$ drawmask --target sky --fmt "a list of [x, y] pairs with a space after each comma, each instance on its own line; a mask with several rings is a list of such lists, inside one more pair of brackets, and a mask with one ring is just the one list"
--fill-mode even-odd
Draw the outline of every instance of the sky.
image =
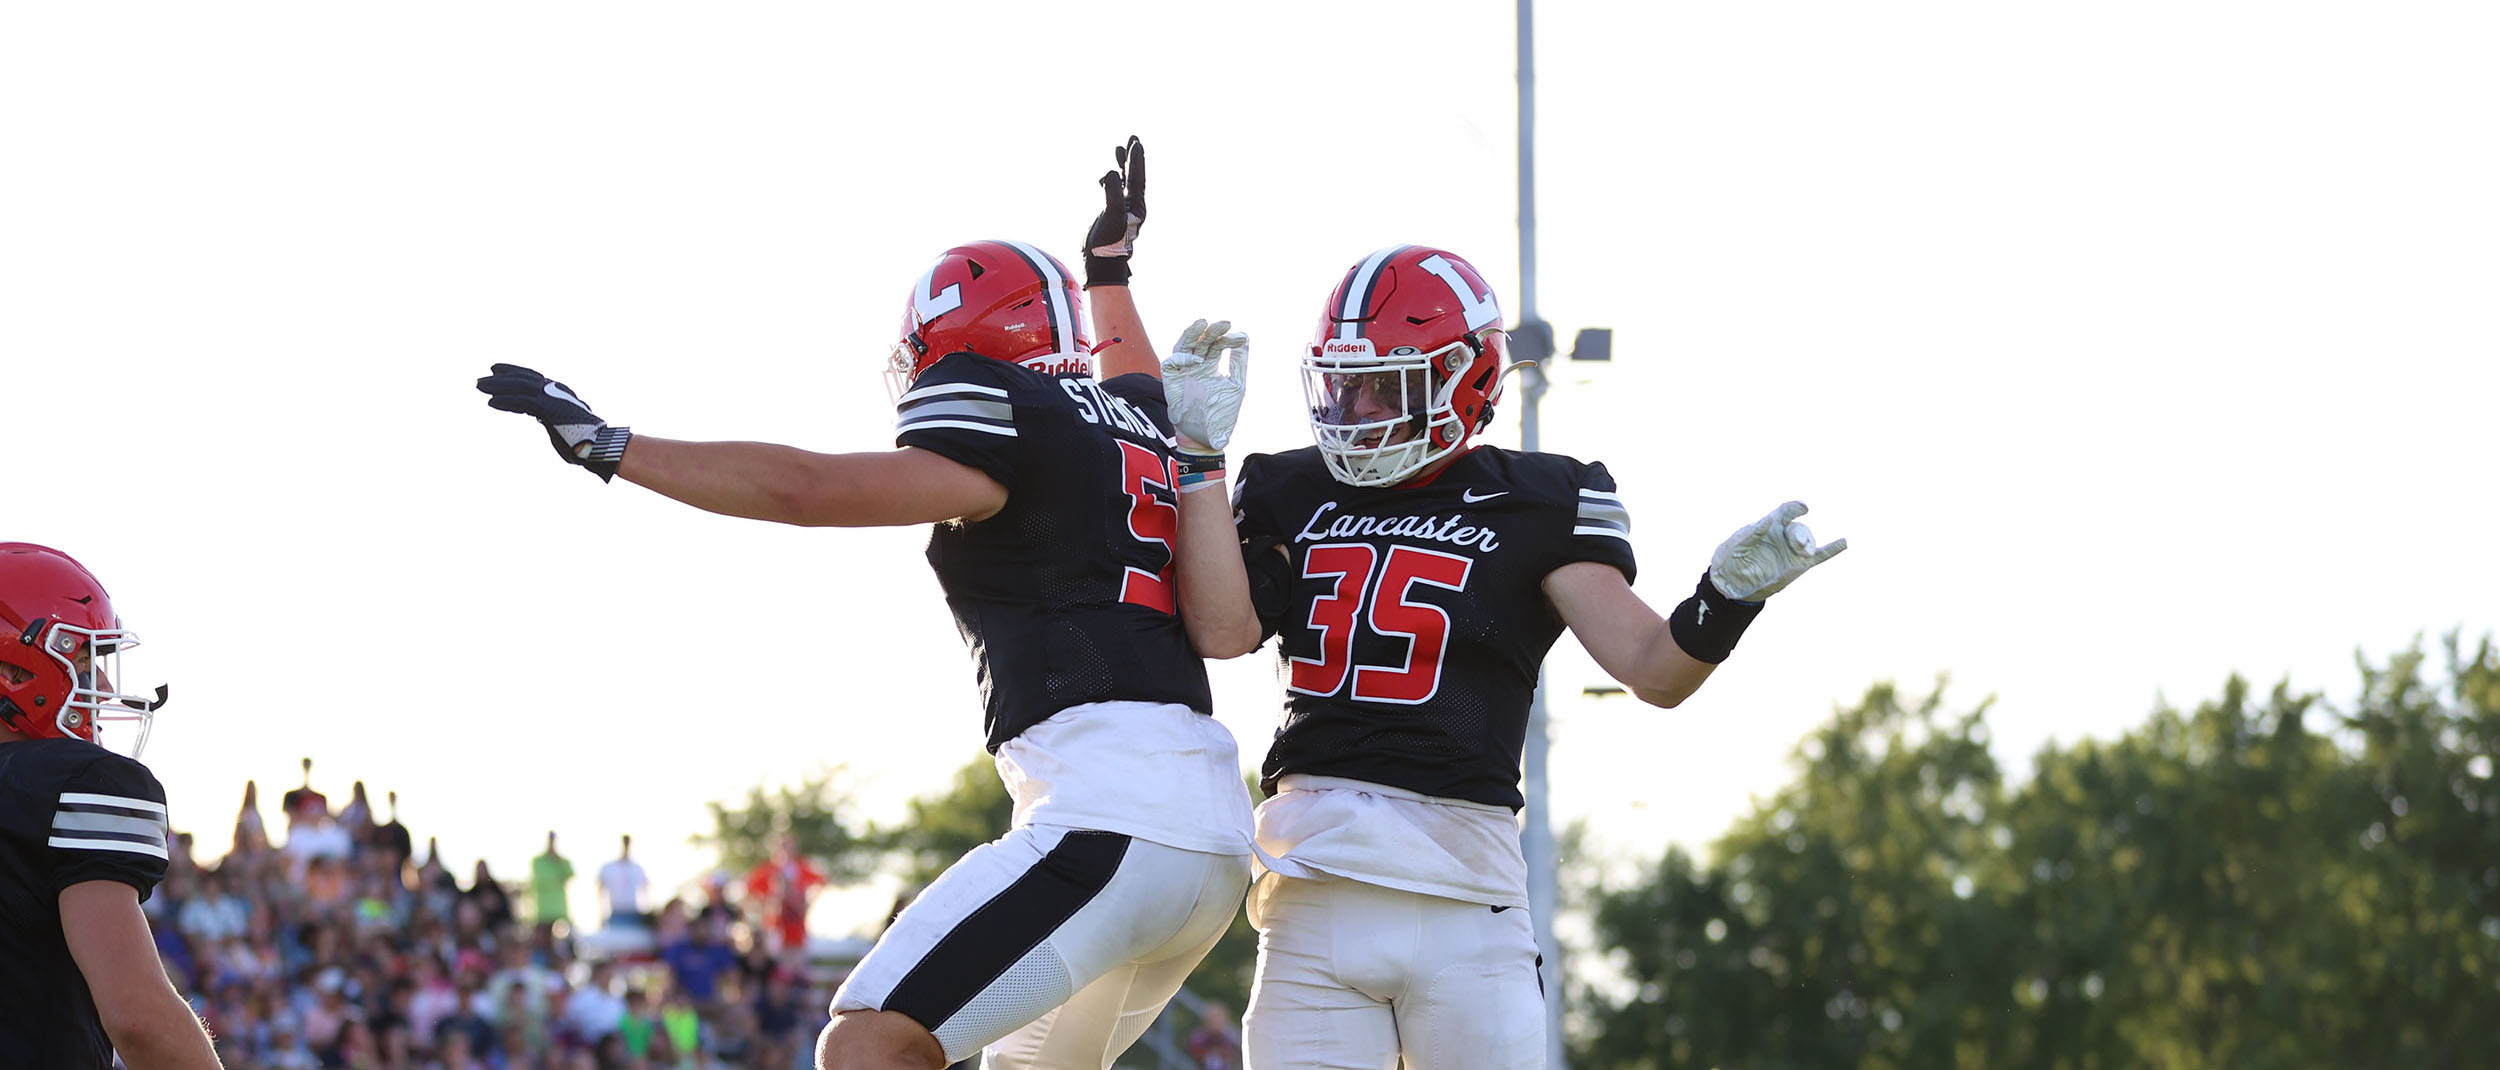
[[[207, 856], [223, 849], [244, 779], [291, 788], [300, 755], [335, 800], [360, 778], [453, 861], [519, 877], [551, 828], [586, 876], [626, 832], [664, 886], [697, 873], [706, 802], [835, 767], [865, 816], [890, 820], [981, 752], [971, 670], [910, 529], [800, 530], [716, 517], [562, 466], [524, 420], [488, 410], [469, 385], [493, 361], [526, 363], [570, 384], [611, 421], [669, 437], [765, 439], [833, 452], [887, 449], [892, 418], [878, 373], [911, 285], [936, 252], [969, 239], [1017, 237], [1073, 258], [1114, 144], [1139, 134], [1152, 160], [1135, 295], [1163, 344], [1193, 317], [1229, 318], [1252, 335], [1254, 374], [1235, 453], [1307, 444], [1293, 361], [1345, 267], [1382, 244], [1431, 243], [1467, 256], [1519, 313], [1514, 5], [1287, 1], [1262, 5], [127, 4], [0, 8], [0, 398], [14, 455], [0, 536], [62, 547], [96, 570], [145, 641], [129, 668], [176, 691], [146, 755]], [[1708, 842], [1788, 777], [1794, 742], [1878, 680], [1968, 706], [1988, 697], [1999, 758], [2128, 729], [2163, 701], [2192, 706], [2234, 673], [2348, 698], [2356, 652], [2379, 659], [2422, 636], [2500, 630], [2491, 404], [2500, 387], [2500, 12], [2475, 3], [1543, 4], [1536, 14], [1537, 310], [1559, 334], [1611, 326], [1614, 362], [1555, 367], [1542, 448], [1608, 463], [1632, 511], [1643, 593], [1662, 610], [1683, 598], [1720, 538], [1791, 497], [1849, 551], [1778, 596], [1704, 691], [1672, 712], [1582, 693], [1604, 677], [1568, 638], [1552, 659], [1554, 820], [1587, 822], [1592, 851], [1626, 861]], [[1266, 653], [1214, 666], [1218, 714], [1256, 763], [1280, 693]], [[1515, 447], [1516, 394], [1488, 440]]]

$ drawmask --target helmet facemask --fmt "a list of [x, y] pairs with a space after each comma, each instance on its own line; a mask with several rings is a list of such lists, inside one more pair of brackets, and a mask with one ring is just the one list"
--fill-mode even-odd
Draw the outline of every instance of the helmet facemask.
[[[21, 673], [31, 673], [33, 700], [11, 700], [20, 718], [49, 719], [53, 733], [31, 732], [39, 736], [55, 734], [105, 744], [105, 723], [135, 724], [137, 732], [125, 754], [136, 759], [143, 751], [152, 730], [154, 711], [165, 702], [167, 689], [160, 687], [155, 695], [118, 692], [115, 681], [123, 679], [122, 653], [139, 644], [136, 635], [120, 627], [92, 629], [60, 621], [40, 618], [32, 622], [11, 649], [17, 656], [8, 660]], [[45, 661], [35, 665], [23, 664], [37, 656]], [[24, 719], [17, 726], [21, 732], [30, 727]], [[65, 700], [54, 702], [54, 696], [64, 694]]]
[[918, 334], [914, 332], [892, 345], [884, 372], [889, 404], [899, 404], [923, 368], [922, 354], [926, 347], [919, 341]]
[[1354, 486], [1390, 485], [1406, 480], [1460, 449], [1474, 430], [1452, 403], [1460, 382], [1481, 356], [1483, 346], [1470, 336], [1429, 353], [1405, 347], [1387, 354], [1376, 353], [1369, 338], [1332, 338], [1312, 349], [1301, 364], [1315, 442], [1333, 477]]

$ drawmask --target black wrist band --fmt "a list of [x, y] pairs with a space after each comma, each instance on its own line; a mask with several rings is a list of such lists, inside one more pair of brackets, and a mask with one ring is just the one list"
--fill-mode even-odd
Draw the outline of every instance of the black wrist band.
[[601, 478], [603, 482], [610, 481], [616, 473], [631, 437], [630, 428], [625, 426], [606, 426], [595, 432], [588, 450], [582, 456], [581, 465]]
[[1204, 489], [1225, 478], [1227, 471], [1226, 457], [1223, 453], [1204, 454], [1179, 450], [1174, 453], [1178, 492], [1186, 493]]
[[1729, 656], [1741, 636], [1763, 607], [1763, 603], [1739, 601], [1729, 598], [1716, 587], [1705, 570], [1694, 594], [1678, 605], [1669, 618], [1670, 634], [1678, 646], [1695, 659], [1710, 664], [1720, 664]]
[[1127, 257], [1100, 257], [1089, 254], [1084, 259], [1084, 285], [1088, 288], [1098, 285], [1128, 285], [1131, 275], [1131, 269]]

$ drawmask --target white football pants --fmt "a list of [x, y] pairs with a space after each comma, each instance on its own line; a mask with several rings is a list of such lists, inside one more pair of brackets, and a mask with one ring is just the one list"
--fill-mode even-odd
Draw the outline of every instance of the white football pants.
[[1502, 909], [1345, 880], [1313, 881], [1265, 874], [1250, 899], [1250, 919], [1262, 936], [1255, 984], [1243, 1023], [1247, 1070], [1395, 1070], [1402, 1054], [1408, 1070], [1543, 1070], [1545, 1056], [1544, 1015], [1533, 929], [1526, 909]]
[[1189, 851], [1109, 832], [1026, 826], [963, 856], [903, 911], [835, 993], [833, 1012], [873, 1009], [903, 1012], [930, 1029], [951, 1063], [986, 1049], [985, 1068], [1103, 1068], [1138, 1038], [1228, 927], [1250, 873], [1250, 857]]

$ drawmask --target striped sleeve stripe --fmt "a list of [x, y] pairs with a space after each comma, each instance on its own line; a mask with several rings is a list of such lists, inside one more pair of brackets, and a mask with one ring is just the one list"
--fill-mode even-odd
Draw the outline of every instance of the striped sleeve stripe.
[[161, 841], [164, 831], [163, 820], [153, 817], [133, 817], [96, 813], [65, 812], [56, 814], [51, 829], [57, 833], [111, 833], [150, 837]]
[[168, 852], [161, 842], [156, 843], [103, 839], [76, 838], [55, 836], [47, 840], [50, 847], [89, 850], [118, 851], [151, 856], [163, 860], [170, 860]]
[[1601, 492], [1582, 490], [1578, 506], [1575, 534], [1611, 534], [1622, 538], [1629, 529], [1629, 512], [1617, 496]]
[[49, 846], [72, 849], [118, 851], [167, 858], [166, 810], [162, 803], [143, 798], [80, 792], [63, 792], [51, 822]]
[[898, 400], [896, 430], [898, 434], [917, 430], [956, 428], [1014, 437], [1014, 408], [1006, 389], [971, 383], [941, 383], [911, 391]]
[[1013, 406], [1005, 401], [971, 400], [931, 400], [910, 405], [898, 416], [898, 425], [932, 417], [974, 417], [1011, 423], [1013, 419]]
[[1628, 535], [1625, 531], [1612, 528], [1596, 526], [1577, 526], [1572, 530], [1573, 535], [1606, 536], [1629, 542]]
[[913, 431], [953, 428], [983, 432], [1009, 437], [1018, 437], [1018, 432], [1011, 426], [1002, 426], [965, 421], [937, 419], [902, 422], [897, 428], [898, 433]]
[[58, 797], [63, 809], [90, 807], [107, 807], [149, 813], [162, 817], [167, 814], [166, 807], [161, 803], [139, 798], [88, 793], [65, 792]]
[[905, 406], [939, 397], [962, 395], [976, 395], [1005, 398], [1009, 395], [1006, 389], [970, 383], [941, 383], [915, 389], [904, 394], [898, 400], [898, 406]]

